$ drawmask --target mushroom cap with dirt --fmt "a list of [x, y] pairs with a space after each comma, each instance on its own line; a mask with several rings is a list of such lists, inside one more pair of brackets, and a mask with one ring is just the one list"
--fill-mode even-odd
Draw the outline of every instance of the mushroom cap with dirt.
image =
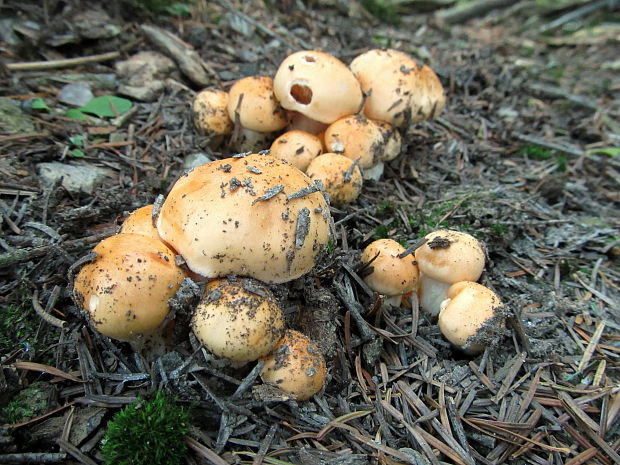
[[229, 96], [227, 92], [217, 89], [207, 88], [197, 93], [193, 99], [192, 108], [193, 123], [196, 129], [201, 133], [207, 135], [225, 135], [230, 133], [233, 128], [233, 122], [228, 114], [228, 108]]
[[275, 97], [272, 78], [265, 76], [251, 76], [240, 79], [230, 88], [227, 108], [229, 117], [233, 122], [248, 130], [264, 133], [278, 131], [282, 129], [288, 124], [287, 115]]
[[419, 286], [420, 308], [435, 317], [439, 312], [441, 303], [445, 298], [446, 293], [451, 284], [461, 281], [478, 281], [484, 269], [486, 256], [484, 246], [479, 240], [467, 233], [453, 230], [442, 229], [430, 233], [425, 236], [426, 242], [415, 251], [415, 256], [420, 273]]
[[318, 156], [312, 160], [306, 170], [306, 174], [315, 181], [320, 181], [326, 191], [329, 195], [331, 203], [335, 206], [338, 206], [355, 201], [362, 191], [363, 179], [361, 171], [358, 165], [352, 160], [342, 155], [334, 153], [326, 153]]
[[289, 130], [278, 137], [272, 144], [270, 150], [270, 155], [286, 161], [296, 168], [305, 172], [308, 166], [312, 160], [322, 153], [323, 147], [322, 141], [316, 136], [308, 132], [300, 130]]
[[400, 306], [402, 295], [415, 289], [418, 281], [418, 268], [412, 255], [407, 255], [400, 257], [407, 250], [393, 239], [380, 239], [372, 242], [363, 250], [360, 260], [364, 264], [368, 264], [372, 269], [370, 273], [364, 276], [364, 280], [372, 290], [387, 297], [386, 302], [395, 306]]
[[212, 278], [233, 274], [252, 277], [268, 283], [281, 283], [298, 278], [312, 269], [319, 255], [326, 246], [329, 238], [330, 213], [326, 200], [314, 182], [303, 173], [284, 161], [265, 154], [248, 154], [214, 161], [195, 168], [179, 178], [164, 201], [157, 222], [160, 237], [183, 256], [189, 269], [205, 277]]
[[349, 68], [337, 58], [327, 53], [309, 50], [296, 52], [285, 58], [281, 63], [274, 77], [274, 91], [282, 106], [288, 110], [296, 111], [315, 121], [330, 124], [340, 118], [358, 112], [361, 108], [363, 96], [359, 83]]
[[322, 389], [326, 379], [327, 372], [325, 359], [316, 345], [306, 336], [299, 331], [291, 330], [286, 330], [283, 336], [270, 354], [262, 358], [264, 365], [260, 375], [264, 382], [272, 384], [287, 393], [294, 395], [297, 400], [307, 400]]
[[130, 213], [124, 221], [121, 226], [119, 233], [133, 233], [145, 235], [157, 240], [160, 240], [157, 230], [154, 223], [153, 214], [153, 203], [139, 208]]
[[256, 360], [270, 352], [283, 335], [285, 323], [282, 312], [275, 298], [267, 286], [259, 281], [248, 278], [225, 278], [211, 281], [206, 285], [204, 293], [194, 312], [191, 323], [192, 330], [198, 339], [215, 355], [226, 358], [234, 362], [247, 362]]
[[497, 311], [502, 305], [500, 298], [492, 291], [483, 285], [473, 282], [466, 281], [452, 284], [447, 291], [446, 299], [442, 302], [438, 320], [438, 325], [444, 337], [458, 348], [469, 354], [475, 354], [484, 350], [485, 344], [477, 336], [483, 326], [489, 324], [503, 326], [503, 318]]
[[142, 337], [155, 333], [164, 322], [170, 310], [168, 300], [174, 296], [186, 275], [175, 263], [175, 253], [160, 241], [144, 235], [132, 233], [125, 233], [108, 237], [94, 247], [95, 259], [81, 268], [74, 280], [74, 299], [77, 305], [88, 313], [90, 322], [94, 329], [106, 336], [123, 341], [136, 342]]
[[441, 113], [445, 105], [445, 95], [443, 87], [438, 77], [429, 66], [419, 64], [407, 54], [393, 49], [382, 50], [374, 49], [357, 56], [349, 66], [360, 83], [363, 91], [366, 96], [363, 113], [370, 118], [387, 122], [397, 127], [403, 127], [411, 123], [415, 123], [425, 120], [434, 118]]

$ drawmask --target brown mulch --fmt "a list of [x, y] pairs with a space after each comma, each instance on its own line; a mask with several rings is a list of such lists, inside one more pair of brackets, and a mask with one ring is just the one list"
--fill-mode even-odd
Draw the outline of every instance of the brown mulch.
[[[383, 22], [353, 1], [193, 2], [190, 16], [155, 15], [119, 0], [104, 6], [119, 33], [108, 40], [84, 37], [74, 15], [90, 9], [89, 2], [3, 2], [0, 9], [16, 22], [17, 42], [0, 42], [0, 93], [26, 108], [33, 99], [43, 98], [52, 111], [27, 110], [35, 124], [34, 132], [0, 135], [0, 408], [6, 408], [19, 393], [35, 385], [45, 399], [30, 419], [0, 426], [0, 463], [98, 463], [105, 424], [121, 406], [161, 389], [193, 408], [187, 463], [316, 464], [620, 464], [620, 213], [620, 157], [604, 150], [620, 146], [620, 86], [618, 54], [618, 2], [518, 2], [451, 25], [405, 2], [395, 10], [399, 25]], [[71, 298], [70, 267], [101, 239], [115, 233], [127, 212], [152, 202], [173, 184], [189, 154], [201, 153], [216, 158], [231, 155], [225, 144], [215, 148], [193, 129], [188, 107], [195, 92], [206, 85], [227, 89], [236, 79], [255, 74], [272, 75], [285, 55], [302, 48], [323, 49], [347, 62], [366, 49], [390, 46], [432, 65], [446, 88], [449, 103], [439, 119], [410, 127], [403, 134], [403, 151], [378, 182], [367, 183], [357, 202], [331, 211], [336, 228], [335, 249], [310, 275], [272, 288], [286, 314], [288, 326], [306, 331], [328, 356], [329, 378], [325, 390], [308, 401], [297, 403], [260, 384], [253, 365], [234, 369], [215, 361], [187, 330], [179, 332], [177, 349], [149, 365], [126, 345], [92, 332]], [[410, 245], [439, 226], [468, 231], [486, 243], [489, 261], [481, 281], [503, 298], [507, 319], [501, 339], [478, 356], [463, 355], [443, 340], [436, 324], [418, 312], [416, 302], [398, 309], [386, 306], [363, 286], [358, 274], [360, 250], [374, 238], [389, 237]], [[115, 94], [115, 63], [138, 52], [155, 49], [143, 26], [156, 26], [178, 36], [204, 63], [204, 86], [179, 66], [154, 102], [136, 102], [126, 118], [81, 123], [64, 116], [57, 92], [77, 74], [93, 83], [94, 94]], [[53, 160], [109, 169], [107, 181], [90, 193], [70, 192], [59, 183], [44, 185], [35, 165]], [[51, 69], [19, 69], [15, 64], [113, 53], [118, 56]], [[84, 158], [71, 157], [72, 137], [87, 134]], [[191, 310], [180, 306], [180, 320]]]

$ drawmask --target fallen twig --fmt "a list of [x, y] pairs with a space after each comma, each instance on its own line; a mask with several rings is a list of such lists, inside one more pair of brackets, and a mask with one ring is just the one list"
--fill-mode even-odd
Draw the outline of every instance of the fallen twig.
[[113, 60], [121, 56], [119, 52], [110, 52], [106, 53], [81, 57], [65, 59], [32, 62], [8, 63], [5, 66], [11, 71], [36, 71], [83, 65], [84, 64]]

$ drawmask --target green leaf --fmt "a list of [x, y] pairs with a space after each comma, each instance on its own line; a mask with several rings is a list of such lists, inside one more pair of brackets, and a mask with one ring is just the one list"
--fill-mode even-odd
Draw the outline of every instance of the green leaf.
[[78, 120], [79, 121], [84, 121], [86, 117], [83, 112], [78, 109], [69, 109], [65, 114], [66, 117]]
[[175, 16], [191, 16], [191, 10], [187, 4], [177, 2], [165, 8], [165, 12], [170, 15]]
[[79, 149], [76, 148], [71, 150], [70, 151], [71, 156], [75, 157], [76, 158], [81, 158], [85, 156], [85, 152]]
[[608, 148], [592, 149], [587, 152], [590, 154], [598, 154], [607, 155], [611, 157], [615, 157], [620, 155], [620, 148], [616, 148], [610, 147]]
[[78, 147], [84, 147], [84, 142], [86, 138], [84, 135], [80, 135], [76, 136], [73, 136], [68, 138], [69, 142], [75, 146]]
[[35, 110], [50, 110], [50, 108], [45, 102], [42, 98], [36, 98], [31, 101], [31, 108]]
[[83, 112], [93, 114], [101, 118], [110, 117], [116, 117], [128, 111], [133, 105], [131, 101], [126, 99], [114, 96], [101, 96], [95, 98], [79, 109]]

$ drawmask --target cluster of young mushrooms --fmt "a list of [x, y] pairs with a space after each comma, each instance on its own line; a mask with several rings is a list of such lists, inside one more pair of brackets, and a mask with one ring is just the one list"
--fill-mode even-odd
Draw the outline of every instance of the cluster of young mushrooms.
[[[311, 271], [330, 241], [331, 221], [329, 206], [353, 201], [359, 195], [363, 178], [379, 178], [384, 163], [400, 153], [400, 127], [439, 115], [445, 103], [444, 91], [434, 71], [396, 50], [372, 50], [355, 58], [349, 67], [331, 55], [316, 51], [300, 51], [285, 58], [274, 77], [255, 76], [238, 80], [228, 92], [208, 88], [197, 94], [193, 104], [195, 127], [212, 138], [227, 137], [243, 153], [197, 166], [180, 177], [157, 209], [152, 204], [134, 211], [124, 222], [119, 233], [104, 240], [93, 249], [94, 258], [80, 269], [74, 280], [74, 299], [84, 309], [93, 328], [106, 336], [131, 343], [135, 347], [165, 350], [166, 332], [173, 320], [170, 303], [186, 278], [203, 283], [204, 291], [191, 319], [191, 331], [210, 352], [235, 364], [263, 360], [261, 378], [300, 400], [308, 399], [323, 387], [327, 365], [317, 346], [300, 332], [286, 329], [284, 316], [268, 284], [289, 282]], [[361, 256], [368, 266], [366, 280], [372, 288], [398, 305], [406, 292], [419, 291], [421, 307], [439, 316], [439, 324], [448, 339], [466, 350], [477, 350], [476, 344], [470, 344], [464, 328], [475, 295], [484, 294], [492, 307], [499, 305], [499, 299], [476, 283], [484, 265], [484, 249], [476, 240], [453, 231], [437, 231], [411, 256], [393, 240], [373, 242]], [[256, 151], [285, 128], [289, 129], [274, 140], [269, 151]], [[470, 245], [475, 254], [466, 259], [462, 251]], [[484, 318], [468, 325], [474, 329]], [[457, 271], [446, 271], [453, 264]]]

